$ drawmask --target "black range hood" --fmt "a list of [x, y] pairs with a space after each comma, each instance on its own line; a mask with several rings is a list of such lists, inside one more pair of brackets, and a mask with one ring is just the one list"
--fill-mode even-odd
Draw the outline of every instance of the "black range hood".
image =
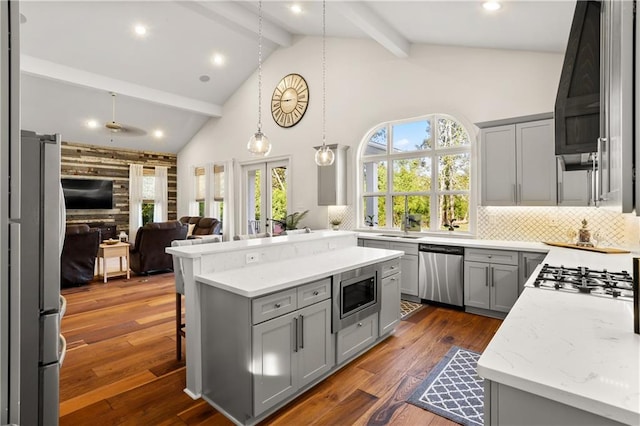
[[568, 169], [591, 168], [588, 153], [595, 152], [597, 148], [597, 140], [600, 135], [600, 47], [601, 7], [600, 1], [577, 1], [562, 69], [555, 107], [555, 141], [556, 155], [562, 155]]

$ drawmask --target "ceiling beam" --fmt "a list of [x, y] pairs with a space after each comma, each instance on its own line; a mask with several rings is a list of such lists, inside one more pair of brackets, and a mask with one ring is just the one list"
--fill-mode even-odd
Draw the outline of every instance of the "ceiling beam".
[[71, 84], [114, 93], [158, 104], [172, 107], [201, 114], [212, 117], [222, 117], [222, 107], [218, 105], [143, 86], [125, 81], [73, 68], [22, 54], [20, 58], [20, 63], [21, 72], [36, 76], [64, 82]]
[[[258, 35], [258, 15], [250, 10], [234, 2], [209, 1], [205, 2], [191, 1], [177, 1], [178, 4], [214, 21], [219, 21], [221, 17], [233, 28], [234, 26], [255, 35]], [[292, 45], [293, 38], [292, 34], [275, 24], [265, 19], [263, 14], [263, 27], [262, 34], [263, 38], [272, 42], [281, 47], [288, 47]]]
[[362, 2], [333, 2], [330, 7], [337, 9], [356, 26], [362, 30], [369, 36], [391, 52], [396, 56], [402, 58], [408, 58], [410, 49], [410, 42], [395, 29], [386, 22], [372, 10]]

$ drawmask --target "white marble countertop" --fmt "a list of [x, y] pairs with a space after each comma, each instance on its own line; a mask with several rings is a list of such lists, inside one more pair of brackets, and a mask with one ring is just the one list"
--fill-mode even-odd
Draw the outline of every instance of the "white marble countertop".
[[269, 263], [262, 263], [258, 265], [201, 275], [196, 275], [196, 281], [229, 291], [245, 297], [251, 298], [286, 289], [349, 270], [399, 257], [405, 253], [401, 251], [359, 247], [355, 246], [321, 253], [313, 256], [298, 257], [294, 259]]
[[202, 244], [189, 246], [175, 247], [167, 247], [165, 250], [166, 253], [182, 257], [195, 258], [205, 254], [243, 250], [249, 248], [259, 248], [267, 245], [272, 246], [276, 245], [289, 244], [297, 242], [345, 237], [346, 236], [357, 236], [357, 234], [351, 231], [315, 230], [309, 233], [305, 233], [243, 240], [233, 241], [227, 241], [222, 244]]
[[480, 240], [471, 238], [447, 236], [427, 236], [416, 238], [401, 238], [402, 233], [395, 234], [399, 236], [385, 236], [388, 235], [395, 235], [391, 232], [382, 234], [382, 233], [359, 232], [358, 237], [363, 238], [380, 240], [401, 243], [411, 243], [415, 244], [422, 243], [452, 245], [473, 248], [495, 249], [525, 251], [540, 252], [548, 252], [551, 247], [539, 242], [514, 241], [508, 240]]
[[[533, 288], [532, 283], [540, 267], [532, 275], [523, 292], [479, 360], [477, 373], [482, 377], [628, 424], [640, 425], [640, 335], [633, 333], [633, 303], [629, 301]], [[604, 254], [550, 247], [545, 263], [570, 267], [581, 266], [616, 271], [623, 270], [632, 271], [632, 257], [638, 254]]]

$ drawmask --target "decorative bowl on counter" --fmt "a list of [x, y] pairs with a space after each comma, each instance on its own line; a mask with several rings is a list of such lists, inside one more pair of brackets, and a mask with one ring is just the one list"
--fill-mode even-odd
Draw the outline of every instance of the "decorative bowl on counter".
[[117, 239], [107, 239], [109, 240], [104, 240], [103, 242], [108, 245], [113, 245], [118, 243], [120, 241]]

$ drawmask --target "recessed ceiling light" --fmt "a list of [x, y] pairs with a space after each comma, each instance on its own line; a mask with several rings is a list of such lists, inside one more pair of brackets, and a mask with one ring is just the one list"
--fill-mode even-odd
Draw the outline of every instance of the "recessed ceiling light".
[[147, 31], [147, 27], [141, 24], [136, 24], [134, 28], [134, 30], [137, 35], [142, 36], [146, 35]]
[[491, 11], [495, 11], [500, 9], [501, 8], [501, 4], [499, 2], [495, 1], [485, 1], [482, 6], [486, 10]]
[[208, 82], [210, 79], [211, 78], [207, 75], [201, 75], [199, 78], [200, 81], [203, 82]]
[[301, 14], [303, 10], [301, 6], [298, 4], [294, 4], [290, 6], [290, 10], [295, 14]]
[[219, 66], [223, 65], [225, 61], [225, 57], [221, 54], [217, 53], [213, 55], [211, 59], [212, 63]]
[[158, 129], [153, 132], [153, 136], [156, 138], [162, 138], [164, 135], [163, 131]]
[[98, 127], [98, 122], [95, 120], [91, 119], [86, 122], [87, 127], [91, 128], [93, 129]]

